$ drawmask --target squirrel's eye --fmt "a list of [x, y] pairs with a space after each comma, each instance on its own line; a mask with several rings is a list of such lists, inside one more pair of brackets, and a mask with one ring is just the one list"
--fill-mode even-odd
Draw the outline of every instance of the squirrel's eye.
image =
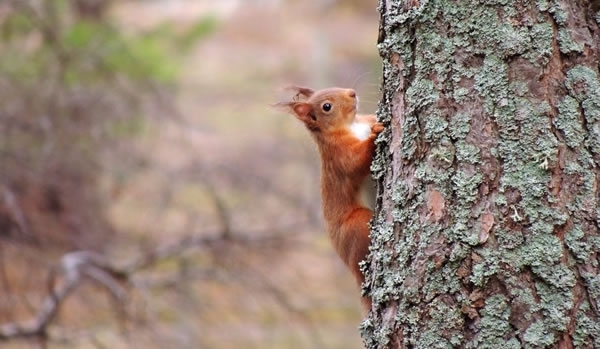
[[332, 109], [332, 105], [329, 103], [324, 103], [322, 106], [322, 110], [326, 112], [328, 112]]

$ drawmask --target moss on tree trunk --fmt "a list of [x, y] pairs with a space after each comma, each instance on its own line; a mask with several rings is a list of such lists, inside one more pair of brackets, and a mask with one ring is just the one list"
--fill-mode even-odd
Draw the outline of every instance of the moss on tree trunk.
[[373, 167], [380, 194], [372, 235], [372, 252], [368, 262], [366, 287], [373, 298], [373, 310], [361, 327], [367, 348], [600, 348], [600, 72], [600, 3], [580, 0], [380, 0], [381, 19], [379, 47], [384, 64], [383, 96], [377, 116], [387, 125]]

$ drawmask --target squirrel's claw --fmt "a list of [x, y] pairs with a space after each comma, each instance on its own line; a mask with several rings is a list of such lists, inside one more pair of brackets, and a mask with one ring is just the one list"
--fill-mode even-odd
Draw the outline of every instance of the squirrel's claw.
[[371, 127], [371, 132], [374, 134], [378, 134], [384, 130], [384, 127], [382, 123], [376, 122], [378, 123], [374, 123]]

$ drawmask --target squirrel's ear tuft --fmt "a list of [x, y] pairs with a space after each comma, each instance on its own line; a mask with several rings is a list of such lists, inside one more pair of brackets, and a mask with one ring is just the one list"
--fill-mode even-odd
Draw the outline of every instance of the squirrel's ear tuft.
[[272, 105], [272, 106], [283, 111], [293, 114], [298, 118], [302, 120], [309, 116], [312, 110], [312, 106], [308, 103], [302, 102], [280, 102]]
[[291, 90], [295, 92], [294, 99], [294, 101], [303, 101], [309, 98], [313, 95], [315, 91], [312, 89], [306, 87], [296, 86], [290, 86], [286, 87], [286, 90]]
[[312, 105], [308, 103], [302, 102], [281, 102], [273, 105], [275, 107], [279, 109], [283, 110], [292, 114], [298, 119], [304, 123], [309, 130], [314, 131], [320, 130], [317, 122], [316, 117], [312, 109]]
[[289, 112], [293, 112], [293, 110], [291, 106], [292, 103], [293, 105], [293, 102], [279, 102], [277, 103], [271, 104], [270, 106], [282, 111]]

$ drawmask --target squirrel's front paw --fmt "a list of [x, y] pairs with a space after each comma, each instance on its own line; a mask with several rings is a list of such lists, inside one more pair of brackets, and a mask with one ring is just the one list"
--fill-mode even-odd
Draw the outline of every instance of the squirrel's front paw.
[[376, 134], [377, 134], [383, 131], [384, 129], [384, 127], [382, 123], [376, 122], [378, 123], [374, 123], [371, 127], [371, 133]]

